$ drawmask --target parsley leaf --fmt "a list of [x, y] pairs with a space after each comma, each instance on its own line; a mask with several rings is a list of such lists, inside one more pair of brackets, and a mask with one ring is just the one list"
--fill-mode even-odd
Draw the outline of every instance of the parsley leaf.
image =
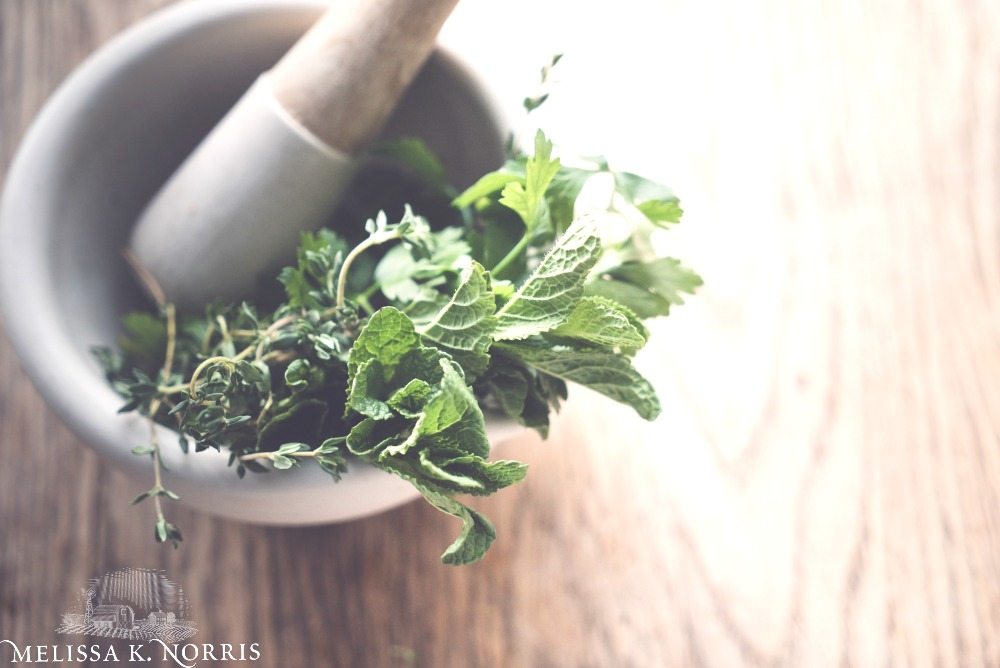
[[669, 223], [678, 223], [683, 213], [678, 199], [670, 189], [643, 177], [627, 172], [620, 172], [615, 174], [616, 189], [652, 223], [662, 226]]
[[535, 154], [528, 159], [525, 168], [525, 177], [523, 182], [519, 180], [509, 182], [503, 189], [499, 202], [517, 212], [524, 222], [529, 237], [540, 226], [548, 221], [548, 209], [545, 199], [546, 190], [559, 170], [560, 162], [558, 158], [552, 159], [551, 154], [553, 146], [540, 129], [535, 136]]

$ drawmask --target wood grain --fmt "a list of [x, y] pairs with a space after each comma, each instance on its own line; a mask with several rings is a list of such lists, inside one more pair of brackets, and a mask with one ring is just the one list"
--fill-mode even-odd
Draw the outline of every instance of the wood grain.
[[[436, 562], [456, 526], [420, 503], [362, 522], [310, 530], [249, 528], [177, 510], [188, 541], [176, 552], [152, 544], [147, 519], [126, 505], [138, 485], [109, 470], [49, 412], [27, 381], [5, 341], [0, 346], [0, 637], [37, 645], [62, 641], [51, 630], [82, 581], [120, 566], [163, 567], [188, 593], [205, 642], [261, 642], [267, 666], [750, 666], [1000, 665], [1000, 11], [995, 3], [937, 1], [629, 3], [659, 20], [607, 23], [604, 29], [647, 37], [669, 25], [668, 37], [652, 44], [664, 60], [636, 70], [653, 104], [624, 109], [596, 99], [589, 132], [604, 137], [647, 131], [656, 116], [670, 115], [662, 135], [646, 139], [647, 165], [665, 171], [685, 198], [688, 221], [667, 242], [707, 278], [703, 292], [657, 327], [654, 346], [640, 360], [664, 398], [665, 416], [649, 426], [578, 391], [547, 444], [527, 436], [505, 452], [532, 464], [527, 482], [481, 504], [502, 534], [485, 562], [456, 570]], [[0, 0], [0, 160], [6, 165], [22, 132], [53, 87], [94, 47], [165, 0]], [[488, 3], [469, 0], [458, 13], [481, 14], [479, 39], [486, 51], [511, 38], [492, 26]], [[603, 123], [617, 113], [632, 123]]]

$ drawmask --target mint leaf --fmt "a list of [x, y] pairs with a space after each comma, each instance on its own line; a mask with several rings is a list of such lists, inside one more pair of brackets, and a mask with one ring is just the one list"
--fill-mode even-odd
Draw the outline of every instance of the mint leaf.
[[462, 520], [463, 528], [458, 538], [446, 549], [441, 558], [444, 563], [450, 565], [462, 565], [476, 562], [482, 558], [496, 537], [496, 530], [486, 517], [446, 495], [418, 484], [415, 485], [427, 501], [439, 510]]
[[602, 296], [625, 305], [642, 318], [668, 315], [671, 305], [679, 305], [684, 303], [681, 293], [693, 294], [696, 288], [702, 285], [702, 278], [673, 258], [666, 257], [648, 262], [630, 261], [606, 271], [587, 285], [585, 290], [587, 294]]
[[371, 418], [366, 418], [353, 427], [348, 434], [346, 442], [349, 451], [356, 456], [371, 462], [377, 461], [378, 455], [388, 447], [401, 442], [405, 439], [408, 433], [408, 426], [413, 421], [398, 417], [394, 417], [388, 420], [378, 420]]
[[669, 188], [633, 173], [625, 172], [619, 172], [615, 174], [616, 189], [628, 202], [632, 204], [653, 223], [663, 227], [668, 223], [678, 223], [683, 213], [678, 199]]
[[348, 381], [350, 385], [362, 364], [370, 360], [378, 360], [385, 369], [393, 370], [405, 354], [416, 348], [421, 347], [420, 339], [410, 318], [394, 307], [384, 307], [374, 314], [362, 330], [350, 351], [348, 363]]
[[458, 288], [445, 306], [426, 322], [418, 323], [417, 330], [425, 339], [447, 352], [462, 365], [468, 375], [475, 376], [484, 371], [490, 359], [487, 353], [496, 324], [494, 314], [496, 309], [495, 298], [490, 286], [489, 274], [479, 263], [473, 262], [462, 273]]
[[494, 364], [476, 387], [482, 388], [495, 399], [501, 410], [507, 415], [514, 418], [521, 418], [528, 392], [528, 387], [531, 380], [530, 376], [526, 370], [514, 364]]
[[548, 433], [550, 404], [548, 391], [552, 388], [543, 388], [541, 382], [526, 368], [506, 356], [494, 357], [495, 362], [477, 383], [477, 390], [481, 393], [491, 396], [505, 414], [517, 420], [524, 426], [535, 429], [545, 439]]
[[453, 362], [443, 359], [438, 361], [442, 370], [439, 390], [430, 396], [407, 439], [399, 444], [388, 447], [380, 456], [380, 461], [385, 461], [387, 457], [404, 454], [419, 444], [424, 447], [437, 447], [444, 446], [486, 458], [489, 452], [489, 444], [485, 431], [484, 417], [477, 401], [471, 390], [466, 384], [459, 367]]
[[560, 238], [528, 279], [497, 313], [497, 330], [493, 337], [498, 340], [510, 340], [521, 339], [553, 329], [566, 319], [583, 293], [583, 284], [588, 274], [598, 261], [602, 251], [601, 242], [594, 225], [589, 219], [582, 219], [576, 223]]
[[647, 342], [648, 332], [636, 315], [617, 302], [601, 297], [592, 296], [581, 298], [565, 322], [550, 332], [558, 336], [579, 339], [607, 348], [620, 349], [623, 353], [630, 354], [640, 349]]
[[548, 210], [545, 200], [545, 193], [560, 167], [560, 159], [551, 157], [552, 144], [539, 129], [535, 138], [535, 154], [526, 161], [524, 181], [512, 181], [503, 188], [500, 203], [517, 212], [522, 219], [528, 232], [534, 232], [541, 222], [548, 219]]
[[520, 342], [516, 343], [499, 343], [495, 346], [499, 351], [547, 374], [588, 387], [614, 400], [632, 407], [643, 419], [652, 420], [659, 415], [661, 408], [654, 389], [631, 365], [628, 359], [620, 355], [607, 351], [561, 345], [547, 346], [535, 343]]
[[423, 473], [434, 479], [435, 483], [451, 488], [457, 492], [483, 496], [520, 481], [526, 476], [527, 465], [518, 461], [504, 460], [488, 461], [481, 457], [446, 448], [420, 449], [418, 459]]
[[434, 392], [434, 388], [425, 380], [418, 378], [414, 378], [403, 387], [392, 394], [387, 401], [386, 405], [405, 417], [418, 418], [428, 400]]

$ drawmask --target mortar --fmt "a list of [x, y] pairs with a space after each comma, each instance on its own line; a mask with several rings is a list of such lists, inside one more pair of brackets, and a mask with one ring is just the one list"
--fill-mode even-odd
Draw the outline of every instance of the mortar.
[[[269, 69], [321, 13], [324, 3], [317, 0], [213, 0], [177, 5], [151, 16], [108, 43], [72, 74], [47, 103], [26, 136], [11, 167], [0, 210], [0, 304], [9, 337], [38, 390], [65, 422], [103, 457], [136, 477], [137, 491], [151, 484], [152, 466], [148, 458], [131, 455], [130, 449], [149, 440], [148, 422], [137, 414], [117, 415], [123, 400], [111, 389], [89, 351], [92, 345], [114, 345], [125, 311], [148, 308], [120, 254], [132, 226], [146, 202], [263, 70]], [[167, 483], [190, 506], [220, 516], [258, 523], [292, 525], [342, 521], [384, 511], [418, 496], [407, 482], [355, 460], [339, 484], [315, 466], [238, 478], [227, 462], [228, 454], [211, 451], [183, 455], [172, 432], [159, 426]], [[476, 78], [455, 55], [438, 48], [385, 127], [384, 137], [419, 136], [439, 154], [452, 183], [461, 188], [502, 162], [504, 135], [499, 113]], [[509, 421], [487, 418], [487, 431], [493, 445], [521, 430]]]

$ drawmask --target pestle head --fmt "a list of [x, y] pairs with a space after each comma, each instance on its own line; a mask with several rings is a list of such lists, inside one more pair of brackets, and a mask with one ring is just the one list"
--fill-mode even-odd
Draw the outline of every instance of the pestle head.
[[301, 232], [316, 229], [324, 223], [356, 171], [355, 160], [320, 141], [283, 109], [273, 96], [268, 75], [263, 75], [179, 168], [142, 213], [130, 239], [130, 252], [157, 282], [168, 300], [183, 308], [198, 308], [214, 300], [232, 301], [251, 296], [259, 279], [272, 275], [276, 266], [293, 258]]

